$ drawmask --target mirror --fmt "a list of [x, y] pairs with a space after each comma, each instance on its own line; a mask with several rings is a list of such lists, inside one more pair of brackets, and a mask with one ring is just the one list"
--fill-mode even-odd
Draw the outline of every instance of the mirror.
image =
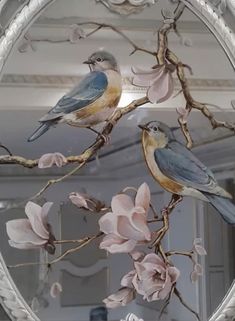
[[[162, 38], [159, 30], [165, 20], [164, 27], [173, 23], [173, 10], [177, 8], [177, 4], [167, 6], [164, 0], [127, 17], [107, 10], [107, 1], [96, 4], [92, 1], [66, 1], [56, 0], [39, 16], [16, 45], [6, 63], [0, 84], [0, 139], [2, 146], [1, 155], [8, 153], [21, 156], [30, 161], [23, 167], [24, 160], [10, 156], [0, 157], [0, 186], [1, 252], [13, 280], [24, 299], [41, 321], [75, 321], [112, 321], [124, 319], [131, 312], [145, 321], [158, 320], [161, 313], [162, 321], [208, 320], [222, 301], [233, 282], [235, 271], [234, 226], [226, 223], [211, 205], [191, 197], [185, 197], [173, 211], [168, 207], [168, 214], [162, 210], [168, 206], [171, 196], [153, 178], [145, 161], [141, 140], [141, 130], [137, 125], [156, 120], [166, 123], [172, 128], [179, 126], [177, 117], [181, 116], [183, 132], [187, 134], [186, 123], [193, 141], [193, 153], [212, 170], [219, 184], [235, 198], [234, 172], [234, 132], [226, 128], [213, 129], [207, 117], [194, 108], [188, 117], [182, 90], [183, 78], [177, 79], [177, 66], [172, 63], [176, 57], [167, 52], [167, 69], [157, 71], [169, 78], [161, 78], [162, 90], [155, 89], [153, 99], [163, 102], [146, 103], [108, 125], [105, 133], [98, 137], [98, 143], [103, 146], [85, 166], [66, 179], [65, 175], [78, 166], [72, 156], [79, 155], [96, 140], [97, 134], [87, 129], [61, 124], [53, 126], [34, 142], [26, 142], [38, 125], [37, 121], [45, 114], [89, 72], [89, 66], [83, 63], [94, 51], [103, 50], [113, 53], [120, 66], [123, 92], [118, 107], [126, 107], [134, 100], [139, 100], [146, 96], [147, 88], [133, 85], [133, 76], [137, 84], [146, 75], [138, 71], [133, 74], [132, 67], [150, 70], [156, 63], [156, 58], [150, 53], [157, 50], [157, 37]], [[99, 249], [104, 236], [97, 234], [102, 223], [101, 217], [108, 213], [112, 197], [121, 192], [134, 199], [135, 190], [123, 190], [127, 187], [139, 188], [145, 182], [151, 191], [151, 205], [155, 210], [148, 210], [148, 221], [155, 220], [154, 213], [170, 221], [170, 227], [156, 249], [162, 261], [158, 268], [164, 283], [161, 290], [170, 285], [163, 300], [146, 300], [139, 294], [127, 305], [112, 309], [106, 309], [103, 300], [119, 290], [122, 277], [133, 269], [133, 261], [141, 266], [142, 258], [121, 253], [115, 254]], [[182, 62], [191, 95], [211, 112], [218, 121], [226, 121], [227, 127], [234, 123], [234, 90], [235, 86], [234, 71], [220, 45], [204, 25], [195, 15], [186, 8], [176, 23], [177, 29], [168, 35], [169, 48]], [[48, 217], [56, 241], [50, 236], [50, 243], [33, 250], [24, 250], [9, 246], [6, 223], [13, 220], [26, 218], [25, 207], [29, 200], [41, 206], [48, 202], [53, 202]], [[150, 223], [152, 242], [136, 247], [147, 254], [155, 252], [148, 247], [160, 236], [153, 233], [166, 223], [161, 221]], [[181, 128], [174, 128], [174, 136], [183, 144], [187, 144]], [[130, 40], [148, 52], [137, 50], [134, 54]], [[47, 181], [60, 178], [62, 182], [54, 183], [42, 190]], [[114, 30], [105, 27], [95, 30], [103, 23], [114, 26]], [[145, 206], [147, 196], [143, 197], [140, 190], [141, 207]], [[140, 233], [147, 222], [138, 220], [132, 224], [141, 223]], [[169, 272], [168, 255], [170, 262], [177, 270]], [[49, 166], [52, 160], [63, 167]], [[177, 292], [174, 293], [174, 278], [177, 278]], [[110, 1], [115, 9], [120, 1]], [[133, 8], [134, 1], [129, 1], [128, 8]], [[180, 252], [184, 255], [173, 255], [169, 252]], [[170, 295], [169, 305], [162, 310]], [[69, 158], [68, 165], [61, 154]], [[53, 157], [47, 153], [61, 153]], [[86, 246], [73, 252], [81, 244]], [[181, 13], [180, 5], [175, 13]], [[173, 76], [174, 92], [171, 82]], [[42, 168], [38, 167], [38, 158]], [[100, 125], [97, 130], [103, 131]], [[92, 240], [85, 238], [94, 236]], [[156, 91], [160, 97], [155, 97]], [[144, 241], [149, 240], [145, 235]]]

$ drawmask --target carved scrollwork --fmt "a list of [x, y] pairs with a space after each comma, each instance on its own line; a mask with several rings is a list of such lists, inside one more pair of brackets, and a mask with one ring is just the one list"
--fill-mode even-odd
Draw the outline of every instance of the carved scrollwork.
[[96, 2], [99, 2], [106, 6], [110, 11], [117, 13], [121, 15], [128, 15], [141, 12], [145, 7], [156, 3], [158, 1], [156, 0], [96, 0]]

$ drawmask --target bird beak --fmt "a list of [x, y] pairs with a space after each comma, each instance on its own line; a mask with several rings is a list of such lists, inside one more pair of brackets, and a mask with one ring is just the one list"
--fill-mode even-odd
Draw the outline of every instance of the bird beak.
[[144, 130], [149, 131], [148, 127], [145, 125], [139, 124], [138, 127], [142, 130]]
[[83, 62], [83, 64], [94, 65], [94, 61], [93, 61], [89, 59], [88, 60]]

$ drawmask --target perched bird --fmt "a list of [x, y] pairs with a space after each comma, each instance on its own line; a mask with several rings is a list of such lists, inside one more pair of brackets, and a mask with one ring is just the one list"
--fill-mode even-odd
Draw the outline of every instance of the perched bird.
[[67, 94], [63, 96], [51, 110], [39, 120], [40, 125], [32, 135], [28, 139], [29, 142], [34, 141], [42, 135], [52, 126], [54, 126], [59, 123], [66, 123], [72, 126], [85, 127], [97, 132], [92, 127], [107, 120], [118, 105], [122, 92], [122, 81], [118, 63], [113, 55], [105, 51], [97, 51], [88, 58], [84, 63], [89, 65], [90, 69], [90, 73], [83, 78], [80, 83]]
[[219, 186], [212, 172], [189, 150], [183, 145], [177, 141], [173, 132], [166, 124], [156, 121], [152, 121], [144, 125], [138, 125], [142, 130], [142, 143], [145, 159], [148, 167], [153, 177], [163, 188], [171, 193], [183, 196], [191, 196], [204, 201], [210, 202], [214, 208], [216, 208], [226, 222], [231, 224], [235, 224], [235, 205], [229, 200], [233, 197], [229, 193]]

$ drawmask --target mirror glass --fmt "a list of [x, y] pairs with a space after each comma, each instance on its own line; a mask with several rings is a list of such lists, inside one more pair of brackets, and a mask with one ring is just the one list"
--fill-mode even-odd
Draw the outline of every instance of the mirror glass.
[[[140, 51], [130, 56], [133, 49], [125, 39], [111, 30], [104, 28], [87, 37], [82, 37], [96, 28], [86, 25], [79, 29], [74, 24], [88, 21], [111, 24], [139, 45], [153, 52], [157, 47], [157, 32], [163, 21], [162, 13], [169, 16], [169, 10], [161, 10], [167, 6], [165, 0], [160, 1], [137, 14], [126, 17], [112, 13], [103, 5], [94, 1], [57, 0], [37, 19], [17, 46], [8, 60], [0, 84], [0, 141], [11, 153], [30, 159], [37, 159], [45, 154], [58, 152], [67, 157], [78, 155], [95, 141], [97, 134], [87, 129], [59, 124], [33, 142], [26, 141], [38, 125], [38, 120], [45, 114], [89, 72], [89, 66], [83, 63], [93, 52], [102, 49], [112, 53], [119, 62], [124, 89], [118, 106], [122, 107], [146, 95], [146, 89], [132, 85], [132, 67], [148, 69], [157, 63], [155, 58]], [[28, 168], [18, 165], [0, 165], [0, 182], [1, 236], [0, 249], [14, 281], [26, 301], [42, 321], [114, 321], [122, 319], [131, 312], [145, 321], [158, 320], [164, 301], [147, 302], [139, 295], [127, 306], [106, 310], [103, 300], [120, 288], [120, 279], [133, 268], [133, 261], [128, 254], [111, 254], [99, 248], [102, 236], [79, 251], [70, 254], [51, 266], [46, 264], [76, 246], [72, 243], [57, 244], [55, 255], [50, 255], [44, 250], [21, 250], [8, 246], [9, 237], [6, 232], [6, 221], [26, 218], [25, 205], [32, 196], [38, 193], [48, 180], [60, 178], [78, 165], [72, 164], [59, 168], [55, 166], [47, 169]], [[185, 101], [174, 72], [174, 92], [170, 99], [159, 104], [147, 104], [124, 116], [115, 127], [105, 145], [87, 165], [72, 176], [49, 188], [32, 202], [42, 205], [46, 202], [54, 202], [49, 214], [49, 221], [57, 240], [76, 240], [97, 234], [99, 230], [98, 222], [104, 213], [90, 212], [73, 204], [69, 195], [74, 192], [91, 195], [109, 206], [112, 197], [128, 186], [138, 187], [145, 182], [150, 186], [152, 203], [158, 213], [168, 204], [171, 195], [160, 187], [152, 177], [146, 165], [141, 144], [141, 131], [138, 124], [156, 120], [166, 123], [171, 127], [178, 127], [176, 108], [185, 107]], [[235, 237], [234, 228], [225, 222], [213, 207], [202, 201], [186, 196], [170, 216], [170, 232], [166, 234], [162, 244], [166, 250], [191, 251], [195, 239], [200, 238], [208, 255], [197, 256], [198, 280], [193, 283], [190, 277], [195, 266], [188, 257], [174, 255], [171, 260], [181, 273], [176, 285], [185, 303], [200, 315], [202, 320], [207, 320], [217, 307], [230, 287], [235, 275]], [[186, 66], [185, 70], [192, 96], [207, 106], [217, 119], [235, 122], [235, 115], [233, 107], [235, 83], [234, 72], [222, 49], [204, 25], [187, 8], [177, 23], [177, 31], [169, 34], [169, 47]], [[234, 137], [232, 131], [222, 128], [213, 130], [207, 118], [198, 111], [192, 111], [187, 122], [194, 141], [193, 153], [213, 171], [220, 185], [235, 197]], [[174, 294], [162, 316], [162, 321], [185, 321], [196, 320], [195, 316], [181, 304]], [[176, 138], [185, 144], [185, 140], [180, 129], [175, 129]], [[162, 222], [151, 224], [151, 231], [161, 228]], [[152, 251], [145, 246], [146, 253]], [[133, 196], [133, 191], [128, 191], [129, 195]], [[37, 262], [41, 264], [24, 264]], [[2, 149], [0, 154], [7, 152]], [[20, 264], [25, 266], [13, 267]]]

